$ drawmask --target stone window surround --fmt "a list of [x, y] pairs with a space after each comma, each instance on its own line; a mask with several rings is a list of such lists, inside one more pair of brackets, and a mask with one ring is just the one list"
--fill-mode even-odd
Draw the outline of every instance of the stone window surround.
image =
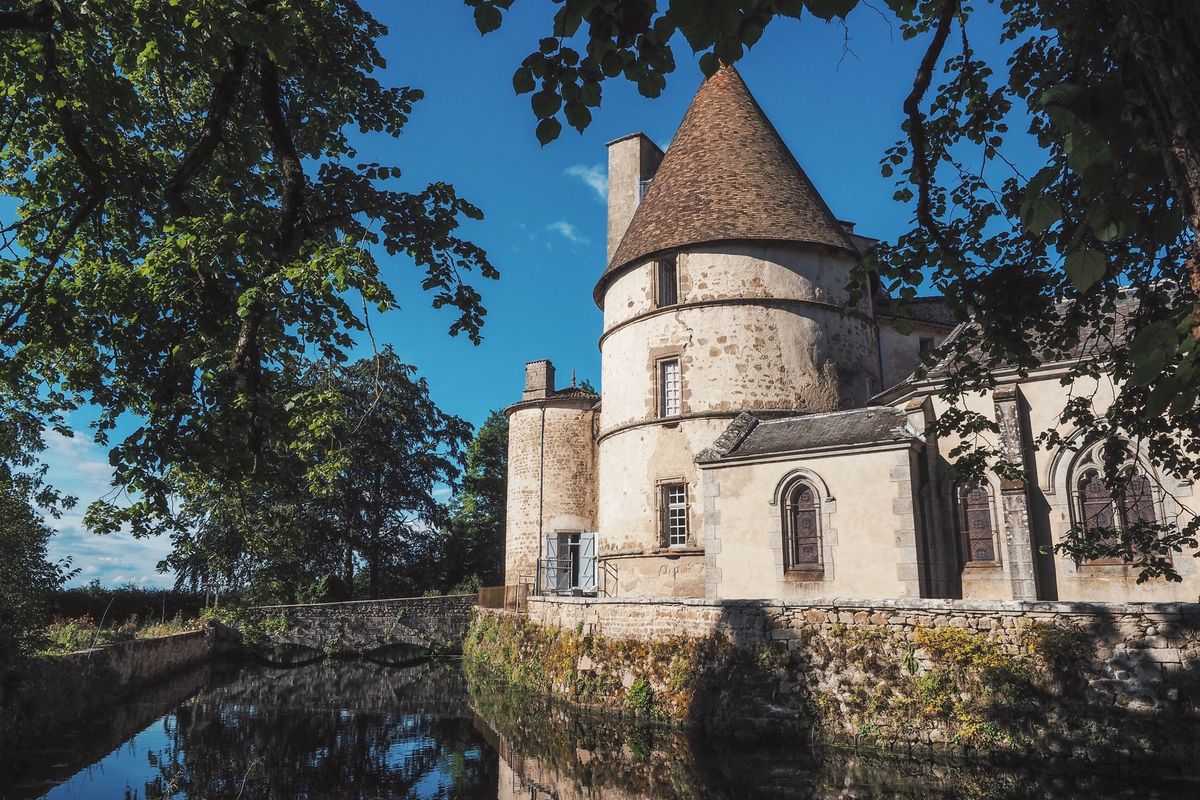
[[1002, 543], [1003, 523], [1003, 515], [999, 513], [996, 500], [999, 494], [999, 488], [989, 476], [984, 478], [983, 483], [987, 487], [992, 526], [993, 550], [996, 559], [989, 561], [974, 561], [970, 559], [969, 542], [961, 518], [960, 492], [964, 487], [956, 484], [951, 486], [951, 498], [953, 527], [958, 540], [963, 548], [964, 557], [961, 567], [965, 570], [986, 570], [1003, 569]]
[[[1066, 493], [1070, 525], [1074, 527], [1083, 524], [1079, 483], [1084, 473], [1092, 469], [1102, 469], [1102, 456], [1098, 456], [1097, 452], [1103, 445], [1103, 440], [1083, 446], [1072, 458], [1067, 472]], [[1163, 487], [1156, 471], [1142, 462], [1140, 456], [1127, 452], [1126, 457], [1118, 467], [1118, 472], [1134, 469], [1139, 470], [1148, 480], [1150, 485], [1151, 501], [1156, 520], [1160, 523], [1167, 521], [1163, 504]], [[1076, 568], [1086, 571], [1095, 571], [1101, 568], [1108, 567], [1123, 571], [1130, 565], [1107, 559], [1092, 561], [1076, 562]], [[1120, 512], [1114, 507], [1114, 520]]]
[[[824, 511], [824, 499], [821, 492], [814, 483], [805, 476], [795, 476], [784, 485], [777, 488], [778, 503], [784, 560], [785, 578], [792, 580], [823, 580], [824, 576], [825, 553], [823, 533], [826, 527], [823, 523]], [[799, 491], [801, 487], [807, 488], [813, 495], [813, 506], [815, 511], [816, 539], [818, 553], [816, 563], [787, 564], [788, 539], [795, 534], [788, 530], [787, 517], [790, 497]]]
[[[666, 477], [660, 477], [655, 480], [654, 487], [655, 517], [657, 521], [657, 537], [659, 548], [669, 553], [679, 550], [696, 549], [695, 526], [691, 518], [693, 509], [691, 498], [691, 491], [686, 477], [681, 475]], [[687, 526], [686, 543], [678, 545], [671, 545], [669, 541], [669, 533], [666, 524], [665, 494], [667, 487], [682, 486], [684, 491], [685, 511], [685, 518]]]
[[[680, 345], [671, 345], [652, 348], [649, 354], [650, 359], [651, 379], [650, 413], [647, 418], [652, 421], [676, 421], [687, 415], [689, 411], [688, 401], [689, 395], [686, 385], [684, 357], [684, 347]], [[672, 360], [678, 361], [679, 379], [679, 414], [666, 416], [662, 412], [663, 407], [662, 364]]]
[[[1078, 514], [1072, 482], [1076, 476], [1076, 468], [1081, 456], [1093, 443], [1086, 443], [1086, 432], [1076, 431], [1063, 446], [1053, 453], [1039, 487], [1047, 504], [1053, 521], [1059, 514], [1066, 518], [1068, 526], [1074, 526]], [[1170, 488], [1170, 495], [1176, 498], [1193, 497], [1193, 481], [1163, 475], [1153, 469], [1146, 469], [1156, 500], [1155, 511], [1163, 522], [1178, 517], [1181, 509], [1177, 502], [1169, 501], [1165, 487]], [[1056, 570], [1061, 577], [1067, 579], [1082, 579], [1088, 576], [1102, 575], [1133, 578], [1135, 574], [1130, 566], [1122, 564], [1080, 564], [1065, 554], [1055, 553]], [[1188, 557], [1173, 559], [1174, 568], [1183, 576], [1195, 574], [1197, 569], [1196, 558]], [[1134, 459], [1144, 468], [1149, 461], [1143, 447]]]
[[[787, 471], [777, 483], [768, 505], [769, 518], [772, 522], [769, 538], [777, 579], [790, 583], [832, 580], [834, 576], [834, 550], [837, 544], [837, 532], [833, 525], [833, 516], [836, 511], [836, 500], [831, 494], [826, 483], [816, 472], [804, 467], [794, 467]], [[787, 569], [785, 564], [784, 551], [784, 538], [786, 534], [783, 521], [783, 515], [786, 496], [797, 483], [806, 483], [815, 492], [817, 500], [817, 520], [820, 539], [820, 566]]]
[[[660, 256], [650, 262], [652, 266], [651, 273], [651, 287], [652, 309], [661, 309], [672, 308], [679, 305], [682, 300], [681, 268], [683, 257], [681, 253], [667, 253]], [[662, 285], [663, 261], [673, 261], [675, 277], [674, 298], [671, 302], [663, 302]]]

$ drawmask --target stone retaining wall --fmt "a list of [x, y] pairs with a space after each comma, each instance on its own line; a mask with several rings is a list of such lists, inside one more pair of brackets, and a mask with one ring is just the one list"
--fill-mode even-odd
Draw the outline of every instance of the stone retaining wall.
[[[540, 624], [625, 639], [648, 641], [674, 636], [703, 637], [717, 633], [743, 648], [778, 641], [797, 651], [805, 649], [808, 639], [833, 635], [839, 625], [850, 631], [882, 627], [911, 643], [915, 629], [949, 627], [984, 633], [1008, 653], [1017, 654], [1028, 649], [1028, 632], [1031, 625], [1059, 625], [1078, 630], [1091, 649], [1085, 660], [1089, 685], [1099, 699], [1109, 699], [1121, 706], [1196, 709], [1200, 697], [1193, 696], [1200, 673], [1200, 603], [1138, 604], [997, 601], [991, 602], [925, 599], [871, 600], [836, 599], [818, 602], [671, 600], [646, 599], [529, 598], [529, 619]], [[929, 659], [919, 649], [913, 654], [918, 664]]]
[[468, 667], [517, 675], [515, 682], [591, 705], [650, 713], [690, 725], [776, 730], [791, 727], [890, 748], [920, 746], [1079, 758], [1176, 759], [1179, 764], [1200, 756], [1200, 604], [1093, 604], [1046, 602], [922, 600], [869, 601], [836, 599], [818, 602], [530, 598], [526, 620], [504, 611], [483, 611], [468, 644]]
[[80, 720], [128, 696], [137, 690], [211, 658], [217, 637], [214, 628], [205, 629], [149, 639], [134, 640], [66, 654], [32, 658], [9, 671], [0, 683], [0, 753], [23, 740], [33, 740], [67, 723]]

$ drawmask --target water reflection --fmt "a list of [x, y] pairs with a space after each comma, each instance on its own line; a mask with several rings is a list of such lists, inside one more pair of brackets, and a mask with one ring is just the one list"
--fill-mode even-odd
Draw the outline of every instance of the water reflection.
[[1082, 798], [1160, 798], [1196, 796], [1196, 785], [1122, 781], [1117, 773], [1033, 770], [881, 758], [838, 751], [817, 751], [799, 741], [723, 741], [582, 713], [539, 699], [468, 689], [455, 662], [427, 660], [401, 668], [364, 661], [324, 661], [286, 670], [257, 665], [226, 676], [205, 676], [198, 692], [194, 675], [178, 688], [193, 695], [169, 711], [162, 707], [166, 693], [112, 713], [122, 724], [97, 727], [90, 739], [76, 737], [67, 755], [61, 746], [32, 752], [18, 788], [0, 789], [0, 798], [202, 798], [485, 798], [537, 800], [673, 800], [677, 798]]

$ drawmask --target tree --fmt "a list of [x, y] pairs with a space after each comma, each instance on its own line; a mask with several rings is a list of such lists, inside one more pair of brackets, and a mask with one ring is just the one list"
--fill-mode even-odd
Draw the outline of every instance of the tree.
[[[302, 394], [324, 393], [337, 423], [329, 427], [330, 436], [305, 452], [276, 460], [281, 469], [271, 481], [249, 480], [236, 484], [212, 480], [205, 472], [175, 484], [175, 494], [186, 499], [180, 525], [173, 535], [173, 552], [162, 565], [174, 569], [180, 582], [198, 585], [212, 581], [248, 589], [253, 599], [265, 601], [292, 600], [328, 593], [352, 597], [360, 570], [366, 579], [362, 588], [371, 599], [387, 593], [418, 593], [441, 585], [444, 577], [437, 529], [447, 521], [446, 509], [435, 496], [439, 485], [457, 486], [460, 460], [470, 435], [469, 423], [440, 411], [429, 396], [428, 384], [388, 346], [377, 354], [343, 367], [325, 363], [313, 366], [295, 380]], [[321, 480], [314, 490], [303, 478], [316, 469]]]
[[55, 516], [73, 501], [61, 496], [43, 482], [45, 467], [37, 465], [37, 453], [44, 448], [41, 423], [31, 415], [0, 407], [0, 667], [11, 658], [29, 653], [39, 644], [46, 620], [48, 596], [73, 574], [69, 560], [56, 563], [49, 559], [47, 547], [52, 531], [42, 519], [39, 508]]
[[[348, 574], [356, 554], [366, 563], [369, 597], [377, 598], [384, 587], [384, 567], [422, 562], [423, 571], [433, 578], [435, 565], [420, 557], [428, 551], [422, 541], [434, 538], [435, 529], [446, 521], [446, 509], [434, 495], [439, 484], [455, 487], [459, 478], [459, 461], [470, 437], [470, 423], [442, 412], [431, 400], [424, 378], [415, 378], [415, 368], [401, 362], [389, 346], [374, 359], [359, 360], [334, 378], [344, 399], [344, 416], [355, 423], [343, 434], [345, 466], [333, 481], [329, 509], [349, 547], [346, 552]], [[438, 584], [435, 579], [418, 588], [419, 576], [410, 576], [407, 587], [425, 589]]]
[[[969, 480], [988, 468], [1015, 478], [1022, 466], [1006, 461], [989, 441], [997, 423], [964, 409], [965, 396], [994, 386], [994, 369], [1013, 366], [1020, 375], [1047, 361], [1071, 364], [1072, 378], [1094, 377], [1107, 370], [1119, 389], [1110, 406], [1072, 395], [1059, 421], [1106, 443], [1108, 484], [1115, 497], [1122, 490], [1117, 455], [1132, 445], [1169, 473], [1191, 478], [1200, 473], [1200, 346], [1200, 106], [1192, 89], [1200, 79], [1200, 22], [1191, 3], [1180, 0], [1001, 0], [1002, 43], [1014, 52], [1005, 65], [988, 64], [974, 49], [974, 5], [956, 0], [887, 0], [905, 39], [921, 41], [922, 55], [907, 97], [894, 99], [906, 114], [900, 138], [882, 157], [882, 174], [896, 179], [895, 199], [913, 210], [911, 230], [876, 249], [859, 265], [854, 284], [861, 293], [880, 280], [903, 305], [920, 291], [941, 293], [970, 328], [939, 354], [948, 377], [941, 394], [955, 409], [939, 420], [938, 433], [962, 433], [967, 443], [952, 454], [958, 475]], [[649, 97], [658, 96], [675, 66], [672, 38], [680, 33], [708, 75], [742, 57], [777, 17], [845, 19], [859, 0], [669, 0], [662, 9], [655, 0], [559, 0], [548, 35], [517, 69], [512, 82], [517, 93], [529, 93], [543, 144], [559, 136], [563, 120], [582, 132], [600, 104], [603, 81], [623, 75]], [[1192, 518], [1105, 540], [1104, 531], [1083, 531], [1063, 548], [1076, 558], [1118, 554], [1134, 561], [1147, 576], [1177, 577], [1168, 555], [1196, 545], [1200, 520]], [[1030, 176], [1005, 159], [1005, 144], [1015, 135], [1033, 136], [1042, 148], [1046, 164]], [[483, 34], [500, 26], [512, 0], [465, 0]], [[1008, 131], [1014, 108], [1029, 115], [1028, 132]], [[1046, 431], [1041, 443], [1059, 444], [1055, 431]], [[1080, 351], [1098, 355], [1080, 362]]]
[[[457, 234], [463, 219], [481, 219], [481, 212], [441, 181], [412, 192], [398, 189], [399, 167], [359, 161], [351, 133], [399, 135], [421, 91], [383, 86], [372, 74], [385, 64], [375, 44], [386, 30], [354, 0], [240, 0], [229, 2], [14, 0], [0, 14], [0, 191], [17, 202], [0, 227], [0, 393], [23, 405], [62, 411], [90, 402], [99, 408], [96, 439], [110, 446], [116, 481], [133, 499], [132, 504], [94, 503], [85, 520], [100, 533], [128, 523], [137, 535], [172, 529], [174, 470], [233, 486], [293, 471], [298, 482], [319, 483], [322, 468], [305, 457], [340, 423], [333, 397], [316, 388], [299, 388], [287, 378], [303, 369], [305, 352], [334, 364], [344, 361], [372, 306], [382, 312], [396, 306], [376, 253], [402, 254], [415, 264], [434, 305], [456, 311], [449, 330], [478, 341], [485, 311], [467, 276], [498, 277], [485, 252]], [[120, 441], [108, 442], [119, 420], [133, 420], [137, 427]]]
[[476, 432], [466, 450], [461, 491], [452, 499], [445, 551], [446, 568], [448, 572], [447, 586], [463, 585], [473, 578], [483, 585], [495, 585], [503, 581], [504, 543], [507, 501], [508, 419], [501, 411], [493, 411]]

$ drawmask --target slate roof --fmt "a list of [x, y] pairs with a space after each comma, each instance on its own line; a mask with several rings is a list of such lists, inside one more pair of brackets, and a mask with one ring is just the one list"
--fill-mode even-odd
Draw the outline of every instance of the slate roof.
[[606, 269], [605, 276], [659, 251], [713, 241], [759, 239], [815, 243], [857, 253], [857, 249], [814, 187], [733, 67], [723, 67], [702, 84]]
[[894, 319], [903, 316], [914, 321], [951, 329], [955, 328], [960, 321], [943, 297], [916, 297], [907, 302], [907, 306], [902, 312], [897, 308], [898, 302], [881, 291], [874, 296], [874, 309], [876, 317]]
[[869, 407], [858, 409], [766, 420], [761, 420], [748, 413], [740, 414], [710, 448], [697, 455], [697, 462], [712, 462], [753, 456], [800, 452], [824, 448], [912, 440], [919, 436], [907, 423], [906, 414], [901, 410], [887, 407]]
[[[1091, 320], [1079, 327], [1078, 341], [1066, 352], [1043, 351], [1043, 363], [1048, 364], [1090, 359], [1104, 360], [1114, 344], [1124, 341], [1129, 335], [1129, 326], [1139, 306], [1139, 301], [1135, 293], [1127, 292], [1116, 301], [1111, 330], [1102, 336]], [[1008, 362], [992, 363], [976, 339], [967, 350], [968, 357], [993, 369], [999, 369], [1014, 366]], [[964, 336], [978, 332], [978, 322], [968, 321], [957, 326], [945, 341], [951, 343]], [[928, 370], [928, 377], [935, 379], [948, 376], [951, 371], [950, 357], [948, 355]], [[1055, 308], [1054, 313], [1065, 319], [1069, 309], [1068, 303], [1059, 303]], [[1031, 341], [1036, 353], [1039, 333], [1029, 329], [1024, 335]], [[917, 380], [914, 374], [894, 388], [902, 387]], [[886, 394], [891, 394], [893, 390], [889, 389]]]

